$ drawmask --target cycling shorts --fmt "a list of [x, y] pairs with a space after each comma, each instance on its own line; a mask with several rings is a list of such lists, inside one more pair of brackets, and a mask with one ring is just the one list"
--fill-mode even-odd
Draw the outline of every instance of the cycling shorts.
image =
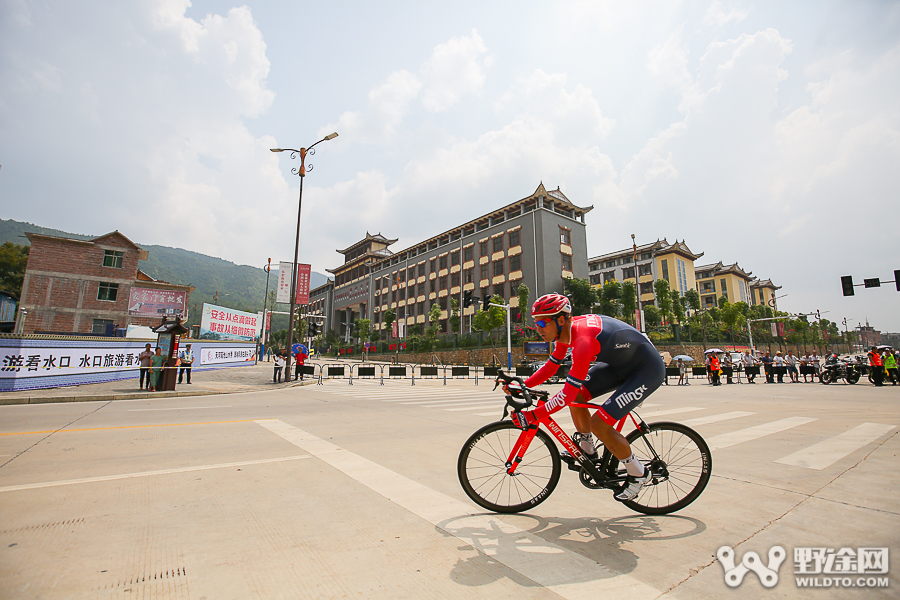
[[641, 343], [632, 348], [633, 354], [626, 368], [618, 368], [600, 361], [590, 368], [583, 387], [593, 399], [614, 390], [614, 394], [601, 405], [599, 413], [604, 420], [611, 425], [622, 418], [642, 403], [644, 399], [657, 389], [665, 379], [665, 366], [657, 349], [651, 343]]

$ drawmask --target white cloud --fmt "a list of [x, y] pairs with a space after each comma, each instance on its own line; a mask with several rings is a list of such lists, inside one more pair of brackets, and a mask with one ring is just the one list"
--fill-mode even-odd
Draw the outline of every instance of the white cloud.
[[722, 26], [733, 22], [737, 23], [743, 21], [749, 14], [749, 10], [743, 10], [738, 7], [738, 3], [734, 2], [730, 2], [728, 8], [725, 8], [720, 0], [714, 0], [707, 11], [703, 22], [708, 25]]
[[404, 69], [390, 74], [384, 82], [369, 92], [367, 107], [362, 111], [348, 111], [342, 114], [336, 123], [325, 127], [319, 132], [323, 136], [332, 131], [337, 131], [341, 134], [358, 142], [375, 143], [389, 141], [393, 138], [408, 112], [411, 101], [418, 96], [421, 84], [416, 76]]
[[484, 69], [490, 65], [490, 59], [484, 56], [488, 50], [477, 32], [474, 28], [469, 36], [455, 37], [446, 42], [435, 47], [431, 57], [423, 67], [423, 77], [426, 83], [422, 96], [422, 103], [425, 109], [432, 112], [437, 112], [445, 110], [456, 104], [467, 94], [479, 94], [486, 79]]

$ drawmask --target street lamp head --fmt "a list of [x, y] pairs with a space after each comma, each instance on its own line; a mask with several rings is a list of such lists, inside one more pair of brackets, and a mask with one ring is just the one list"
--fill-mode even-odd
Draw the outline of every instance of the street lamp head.
[[274, 153], [279, 153], [285, 151], [282, 149], [278, 148], [274, 148], [269, 150]]
[[331, 140], [339, 136], [337, 132], [334, 132], [330, 134], [326, 136], [325, 136], [324, 140]]

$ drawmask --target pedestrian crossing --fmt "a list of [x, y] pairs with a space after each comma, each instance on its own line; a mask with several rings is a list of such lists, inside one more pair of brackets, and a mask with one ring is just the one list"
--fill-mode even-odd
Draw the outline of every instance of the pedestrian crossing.
[[[704, 437], [712, 452], [721, 451], [781, 433], [800, 429], [805, 439], [824, 429], [801, 429], [821, 420], [817, 417], [798, 415], [745, 426], [747, 420], [753, 417], [759, 418], [758, 413], [749, 411], [716, 412], [718, 408], [690, 406], [674, 407], [670, 404], [644, 403], [636, 411], [642, 419], [650, 423], [663, 416], [698, 430]], [[372, 400], [416, 409], [437, 410], [455, 414], [469, 414], [473, 416], [497, 419], [502, 413], [504, 402], [502, 394], [488, 387], [470, 390], [437, 386], [418, 386], [380, 385], [376, 382], [356, 383], [352, 386], [317, 386], [316, 391], [339, 397]], [[809, 445], [771, 461], [784, 466], [821, 471], [877, 441], [897, 428], [891, 424], [866, 422], [855, 426], [848, 425], [838, 434], [820, 439]], [[575, 428], [566, 410], [555, 413], [553, 418], [566, 431], [571, 433]], [[727, 432], [709, 435], [703, 431], [708, 426], [716, 426], [718, 432], [727, 427]], [[674, 416], [689, 413], [701, 413], [705, 411], [709, 414], [683, 419]]]

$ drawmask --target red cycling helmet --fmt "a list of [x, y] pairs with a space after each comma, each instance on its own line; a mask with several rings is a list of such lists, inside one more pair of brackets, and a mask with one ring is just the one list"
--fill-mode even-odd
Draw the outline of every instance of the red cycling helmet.
[[535, 301], [532, 307], [531, 316], [536, 320], [546, 317], [553, 317], [561, 313], [572, 313], [571, 303], [568, 298], [559, 294], [551, 293], [542, 296]]

